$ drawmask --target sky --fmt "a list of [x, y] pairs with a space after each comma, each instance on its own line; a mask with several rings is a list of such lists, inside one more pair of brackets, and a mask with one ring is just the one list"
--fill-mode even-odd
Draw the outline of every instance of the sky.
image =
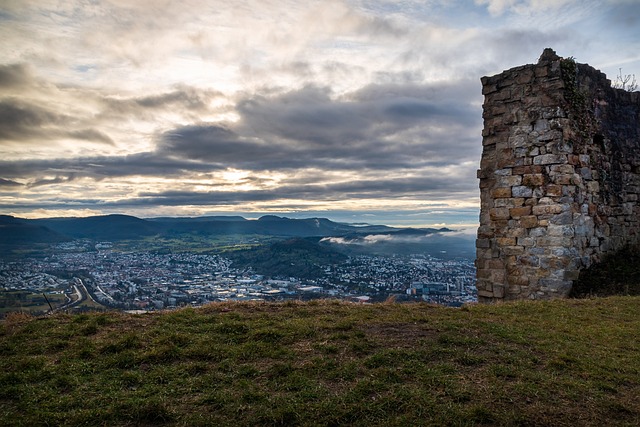
[[125, 213], [140, 217], [218, 215], [324, 217], [344, 222], [413, 226], [477, 227], [479, 210], [478, 169], [481, 155], [482, 101], [480, 77], [536, 61], [545, 47], [599, 69], [613, 79], [619, 73], [640, 75], [640, 0], [190, 0], [174, 1], [152, 0], [0, 0], [0, 213], [29, 218]]

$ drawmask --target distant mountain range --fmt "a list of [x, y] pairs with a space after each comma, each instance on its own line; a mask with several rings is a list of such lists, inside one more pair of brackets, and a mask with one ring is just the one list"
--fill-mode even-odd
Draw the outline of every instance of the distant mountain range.
[[193, 234], [208, 236], [236, 234], [243, 235], [260, 235], [290, 237], [341, 237], [351, 239], [373, 234], [402, 235], [426, 235], [452, 231], [445, 228], [397, 228], [380, 225], [354, 225], [335, 222], [325, 218], [294, 219], [270, 215], [264, 216], [256, 220], [251, 220], [238, 216], [213, 216], [189, 218], [179, 218], [164, 217], [143, 219], [126, 215], [111, 215], [75, 218], [23, 219], [0, 214], [0, 245], [11, 246], [21, 246], [36, 243], [55, 243], [84, 238], [103, 241], [135, 240], [150, 236], [171, 237]]

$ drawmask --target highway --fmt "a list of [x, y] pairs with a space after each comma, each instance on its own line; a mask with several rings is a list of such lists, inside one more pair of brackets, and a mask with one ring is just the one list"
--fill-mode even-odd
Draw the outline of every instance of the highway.
[[73, 287], [74, 291], [72, 295], [75, 295], [75, 299], [72, 298], [71, 301], [61, 306], [54, 309], [50, 314], [57, 311], [66, 310], [74, 307], [80, 304], [88, 298], [93, 302], [97, 304], [102, 305], [102, 304], [98, 302], [92, 297], [82, 279], [76, 277], [73, 279], [74, 281]]

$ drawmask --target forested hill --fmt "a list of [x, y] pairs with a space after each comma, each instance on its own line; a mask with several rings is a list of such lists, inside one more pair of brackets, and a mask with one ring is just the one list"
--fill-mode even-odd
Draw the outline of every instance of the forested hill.
[[451, 231], [446, 229], [412, 229], [396, 228], [380, 225], [359, 226], [335, 222], [325, 218], [294, 219], [274, 216], [264, 216], [256, 220], [251, 220], [236, 216], [221, 216], [189, 218], [158, 218], [142, 219], [126, 215], [111, 215], [75, 218], [24, 219], [3, 215], [0, 218], [0, 244], [9, 245], [13, 244], [46, 243], [82, 238], [98, 240], [130, 240], [153, 236], [173, 237], [188, 234], [197, 234], [202, 236], [233, 234], [249, 235], [253, 234], [289, 237], [331, 237], [349, 235], [361, 235], [373, 233], [414, 233], [423, 235]]

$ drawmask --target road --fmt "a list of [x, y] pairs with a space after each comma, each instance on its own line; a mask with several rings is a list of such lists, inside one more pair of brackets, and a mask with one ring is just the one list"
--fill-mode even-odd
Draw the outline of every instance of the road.
[[92, 297], [82, 279], [78, 278], [73, 278], [74, 282], [73, 286], [74, 290], [73, 294], [77, 297], [69, 302], [59, 307], [54, 309], [51, 313], [72, 308], [80, 304], [88, 298], [93, 302], [97, 304], [102, 306], [102, 304], [98, 302]]

